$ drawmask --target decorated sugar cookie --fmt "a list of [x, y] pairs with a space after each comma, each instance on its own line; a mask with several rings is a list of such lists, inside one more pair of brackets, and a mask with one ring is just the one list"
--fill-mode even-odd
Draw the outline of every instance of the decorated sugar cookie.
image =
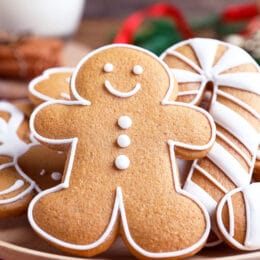
[[[41, 189], [49, 188], [60, 183], [66, 157], [64, 153], [53, 151], [34, 142], [32, 144], [29, 135], [28, 120], [22, 112], [15, 106], [10, 103], [1, 100], [0, 105], [0, 167], [0, 218], [22, 214], [26, 209], [30, 201], [34, 195], [35, 191], [41, 191]], [[44, 177], [40, 173], [44, 171]]]
[[225, 195], [219, 203], [216, 214], [218, 228], [221, 235], [226, 242], [235, 249], [247, 251], [258, 250], [260, 249], [260, 236], [259, 238], [260, 226], [259, 220], [260, 212], [260, 207], [258, 199], [260, 195], [260, 183], [253, 183], [253, 184], [243, 187], [235, 189]]
[[60, 99], [65, 100], [70, 100], [70, 96], [69, 87], [70, 79], [74, 68], [62, 67], [60, 68], [52, 68], [47, 70], [40, 76], [36, 78], [31, 81], [28, 88], [29, 92], [29, 97], [34, 105], [38, 105], [45, 101]]
[[[202, 39], [198, 38], [182, 42], [171, 47], [162, 54], [161, 59], [166, 62], [175, 76], [179, 84], [178, 101], [204, 106], [213, 117], [217, 127], [217, 139], [212, 149], [205, 158], [194, 161], [184, 186], [185, 190], [198, 197], [203, 204], [207, 207], [208, 211], [212, 217], [212, 228], [218, 235], [214, 219], [214, 214], [217, 203], [227, 192], [237, 187], [243, 186], [250, 183], [256, 159], [259, 142], [260, 120], [260, 78], [259, 67], [249, 55], [244, 50], [226, 43], [211, 39]], [[212, 239], [212, 245], [218, 243], [217, 239]]]
[[94, 256], [108, 249], [119, 235], [121, 235], [129, 249], [136, 257], [143, 259], [177, 259], [194, 254], [205, 244], [210, 228], [209, 216], [204, 206], [191, 195], [181, 189], [176, 165], [175, 154], [187, 159], [192, 159], [205, 156], [213, 144], [215, 137], [215, 126], [209, 114], [201, 108], [168, 100], [176, 93], [177, 84], [166, 65], [150, 52], [130, 45], [109, 45], [94, 51], [82, 59], [73, 73], [71, 81], [71, 101], [51, 101], [36, 108], [30, 120], [30, 126], [34, 137], [52, 148], [71, 147], [62, 184], [42, 192], [33, 199], [28, 211], [28, 217], [33, 229], [50, 243], [65, 251], [81, 256]]

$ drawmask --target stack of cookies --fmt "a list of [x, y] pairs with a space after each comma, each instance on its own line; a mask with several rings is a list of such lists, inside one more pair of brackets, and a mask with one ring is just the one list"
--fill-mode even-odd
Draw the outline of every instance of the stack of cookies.
[[70, 254], [89, 257], [102, 253], [112, 246], [117, 237], [121, 236], [131, 253], [139, 259], [179, 259], [194, 255], [205, 246], [214, 246], [224, 241], [234, 248], [241, 250], [260, 250], [260, 207], [254, 199], [260, 194], [260, 184], [252, 183], [253, 177], [259, 179], [260, 85], [260, 68], [243, 49], [215, 40], [198, 38], [182, 42], [168, 49], [159, 57], [143, 49], [134, 46], [122, 44], [109, 45], [95, 50], [82, 59], [75, 68], [56, 68], [48, 70], [29, 83], [30, 105], [11, 104], [4, 101], [0, 103], [0, 179], [0, 217], [4, 218], [20, 214], [26, 211], [32, 228], [40, 237], [59, 249]]

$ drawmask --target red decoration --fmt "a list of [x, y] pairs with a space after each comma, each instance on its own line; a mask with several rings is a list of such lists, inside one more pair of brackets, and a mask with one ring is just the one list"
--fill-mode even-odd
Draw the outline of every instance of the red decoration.
[[169, 4], [163, 3], [159, 3], [151, 6], [142, 10], [136, 12], [129, 16], [124, 22], [118, 33], [114, 39], [113, 43], [133, 43], [134, 34], [146, 18], [154, 17], [153, 18], [167, 17], [173, 20], [177, 27], [178, 31], [182, 34], [183, 38], [187, 39], [193, 37], [193, 33], [189, 25], [186, 21], [183, 15], [180, 10], [173, 6]]

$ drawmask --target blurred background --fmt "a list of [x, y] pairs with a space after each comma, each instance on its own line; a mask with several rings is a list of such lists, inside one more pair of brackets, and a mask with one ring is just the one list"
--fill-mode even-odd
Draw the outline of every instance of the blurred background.
[[0, 0], [0, 97], [9, 97], [10, 90], [14, 90], [18, 97], [25, 95], [24, 89], [19, 86], [26, 85], [30, 79], [42, 73], [42, 71], [50, 67], [61, 66], [75, 66], [81, 57], [91, 50], [109, 43], [131, 43], [150, 50], [158, 55], [168, 47], [182, 40], [193, 37], [210, 37], [220, 39], [242, 47], [247, 51], [259, 62], [260, 58], [260, 0], [183, 0], [160, 1], [142, 0], [100, 0], [96, 1], [84, 0]]

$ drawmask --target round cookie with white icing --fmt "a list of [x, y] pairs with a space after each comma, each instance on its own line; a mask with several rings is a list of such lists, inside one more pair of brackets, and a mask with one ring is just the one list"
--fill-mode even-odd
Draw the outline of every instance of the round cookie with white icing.
[[[205, 158], [195, 161], [191, 168], [184, 186], [185, 190], [198, 197], [207, 208], [212, 218], [212, 229], [217, 233], [214, 216], [215, 209], [218, 201], [229, 191], [237, 187], [243, 186], [250, 183], [255, 164], [257, 151], [259, 143], [260, 120], [260, 72], [259, 67], [251, 57], [244, 50], [226, 43], [211, 39], [196, 38], [186, 41], [184, 41], [171, 47], [162, 54], [161, 59], [166, 62], [175, 76], [179, 84], [179, 90], [177, 100], [202, 106], [207, 103], [204, 107], [212, 115], [217, 126], [217, 137], [216, 142], [210, 152]], [[218, 243], [217, 238], [210, 241], [213, 246]]]
[[222, 238], [232, 247], [239, 250], [248, 251], [260, 250], [260, 239], [259, 235], [260, 231], [260, 224], [259, 220], [260, 216], [260, 205], [258, 199], [260, 195], [260, 183], [253, 183], [253, 184], [243, 187], [235, 189], [225, 195], [221, 200], [218, 205], [216, 213], [217, 225]]
[[[31, 143], [28, 118], [18, 107], [24, 110], [29, 116], [31, 109], [31, 105], [26, 103], [17, 103], [16, 106], [10, 103], [1, 100], [0, 105], [0, 167], [0, 218], [18, 215], [25, 212], [29, 203], [37, 190], [38, 193], [42, 189], [49, 188], [60, 183], [61, 179], [57, 180], [57, 173], [61, 174], [63, 172], [65, 157], [64, 153], [58, 153], [40, 145], [35, 142]], [[45, 177], [40, 176], [40, 171], [39, 167], [46, 172]], [[52, 173], [56, 171], [55, 179], [52, 179]]]
[[143, 49], [129, 45], [108, 45], [94, 51], [81, 60], [73, 73], [71, 83], [71, 101], [53, 101], [41, 105], [33, 112], [30, 123], [32, 133], [42, 143], [53, 148], [70, 147], [62, 184], [38, 194], [29, 206], [28, 219], [33, 229], [50, 243], [63, 250], [77, 255], [88, 256], [96, 255], [108, 249], [120, 234], [130, 251], [140, 259], [178, 259], [195, 253], [204, 245], [210, 229], [209, 216], [204, 207], [191, 195], [181, 189], [175, 157], [175, 153], [187, 160], [205, 156], [215, 141], [215, 126], [213, 120], [207, 112], [197, 107], [168, 100], [177, 92], [177, 84], [166, 65], [153, 54]]
[[53, 100], [70, 100], [70, 94], [69, 89], [70, 79], [74, 68], [63, 67], [58, 68], [52, 68], [44, 71], [42, 75], [32, 80], [29, 84], [28, 90], [29, 92], [29, 97], [33, 104], [36, 106], [46, 101]]

